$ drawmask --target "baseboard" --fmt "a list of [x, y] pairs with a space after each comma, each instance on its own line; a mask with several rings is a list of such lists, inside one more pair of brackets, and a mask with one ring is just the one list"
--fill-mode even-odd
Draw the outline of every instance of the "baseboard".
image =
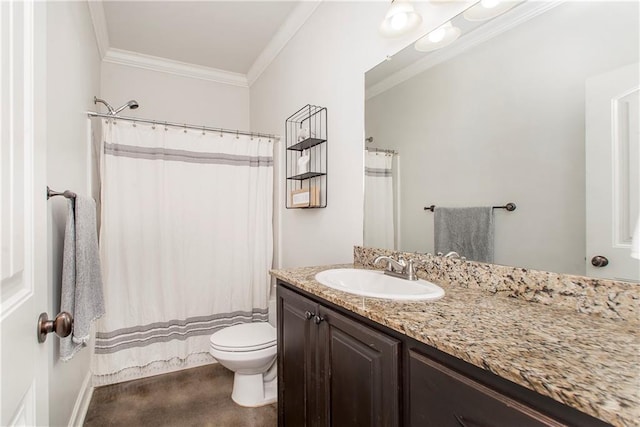
[[69, 422], [69, 427], [75, 427], [83, 425], [89, 406], [93, 392], [92, 379], [92, 374], [89, 370], [83, 382], [75, 403]]

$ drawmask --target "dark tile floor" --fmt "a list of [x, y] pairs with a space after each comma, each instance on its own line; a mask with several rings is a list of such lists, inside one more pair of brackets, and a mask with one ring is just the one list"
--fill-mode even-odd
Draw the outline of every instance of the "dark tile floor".
[[254, 408], [244, 408], [234, 403], [231, 399], [233, 373], [218, 364], [213, 364], [172, 373], [96, 388], [93, 394], [85, 420], [84, 426], [178, 426], [271, 427], [277, 425], [277, 412], [275, 404]]

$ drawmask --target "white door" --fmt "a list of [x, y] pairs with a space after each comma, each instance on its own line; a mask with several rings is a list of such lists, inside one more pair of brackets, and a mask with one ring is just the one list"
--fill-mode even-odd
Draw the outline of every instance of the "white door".
[[1, 101], [0, 120], [0, 198], [2, 207], [0, 213], [1, 268], [0, 307], [0, 426], [48, 425], [48, 377], [45, 345], [37, 343], [36, 324], [39, 313], [46, 310], [46, 261], [47, 257], [45, 158], [44, 124], [46, 52], [46, 4], [42, 2], [35, 3], [31, 0], [0, 1], [0, 97]]
[[640, 215], [640, 130], [639, 123], [640, 115], [639, 102], [640, 96], [639, 67], [636, 63], [587, 79], [586, 86], [586, 222], [587, 227], [586, 262], [588, 276], [636, 281], [640, 281], [640, 260], [631, 257], [632, 235]]

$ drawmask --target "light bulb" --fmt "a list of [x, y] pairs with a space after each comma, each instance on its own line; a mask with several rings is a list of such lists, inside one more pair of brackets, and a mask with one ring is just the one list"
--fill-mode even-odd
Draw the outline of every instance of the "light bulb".
[[441, 48], [454, 42], [459, 37], [461, 33], [460, 29], [452, 25], [451, 20], [432, 31], [417, 41], [414, 46], [416, 50], [423, 52], [427, 52]]
[[395, 30], [400, 30], [405, 27], [408, 21], [408, 17], [406, 13], [402, 12], [401, 12], [394, 14], [391, 18], [390, 23], [391, 27]]
[[421, 15], [417, 13], [411, 4], [409, 0], [396, 0], [393, 1], [386, 14], [384, 19], [380, 25], [379, 30], [382, 35], [386, 37], [400, 37], [407, 34], [418, 27], [422, 21]]
[[481, 0], [481, 5], [485, 8], [490, 9], [495, 7], [501, 2], [498, 0]]
[[465, 11], [463, 15], [466, 20], [473, 22], [477, 22], [486, 21], [502, 14], [513, 8], [519, 4], [523, 3], [523, 2], [516, 1], [486, 0], [481, 0], [480, 2]]
[[429, 41], [433, 43], [437, 43], [443, 40], [446, 34], [446, 29], [441, 27], [429, 33], [428, 37]]

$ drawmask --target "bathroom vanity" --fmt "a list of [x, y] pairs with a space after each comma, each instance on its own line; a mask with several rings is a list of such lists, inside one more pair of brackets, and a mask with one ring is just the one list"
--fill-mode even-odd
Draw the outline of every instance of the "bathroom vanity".
[[440, 284], [447, 292], [442, 300], [431, 302], [394, 301], [356, 296], [323, 286], [314, 279], [316, 273], [334, 266], [271, 271], [278, 280], [278, 416], [280, 426], [322, 425], [377, 426], [561, 426], [638, 425], [637, 388], [640, 376], [637, 371], [637, 342], [634, 324], [607, 319], [493, 294], [482, 290]]

